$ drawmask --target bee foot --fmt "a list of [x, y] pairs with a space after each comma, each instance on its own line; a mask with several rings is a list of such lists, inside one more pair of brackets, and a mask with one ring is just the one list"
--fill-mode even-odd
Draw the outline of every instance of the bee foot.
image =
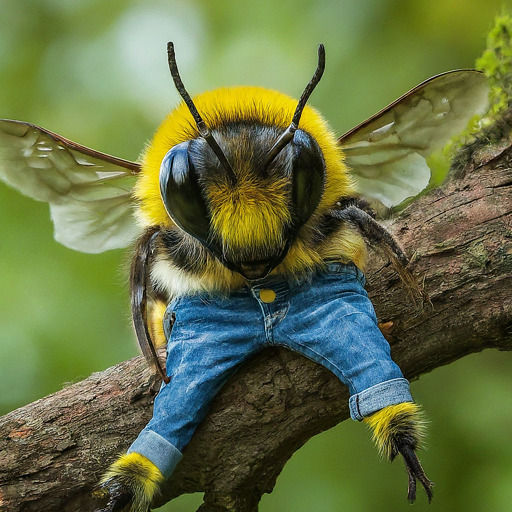
[[104, 482], [101, 486], [100, 490], [95, 493], [108, 496], [109, 500], [105, 508], [95, 510], [94, 512], [121, 512], [129, 505], [133, 498], [132, 492], [119, 482], [114, 477]]
[[407, 498], [410, 503], [414, 502], [416, 498], [416, 481], [418, 480], [422, 485], [426, 493], [429, 503], [431, 502], [433, 495], [433, 489], [434, 483], [428, 479], [415, 452], [414, 448], [408, 443], [397, 443], [398, 450], [402, 456], [408, 473], [408, 494]]

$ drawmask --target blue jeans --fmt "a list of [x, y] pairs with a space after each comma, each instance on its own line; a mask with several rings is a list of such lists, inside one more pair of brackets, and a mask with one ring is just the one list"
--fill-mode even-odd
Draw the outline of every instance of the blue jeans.
[[164, 319], [164, 329], [168, 339], [167, 372], [171, 379], [168, 385], [163, 384], [154, 404], [153, 417], [127, 451], [141, 453], [153, 462], [167, 478], [181, 458], [181, 452], [206, 414], [213, 398], [241, 364], [267, 346], [281, 346], [297, 352], [329, 369], [350, 389], [350, 417], [359, 420], [386, 406], [412, 401], [408, 381], [404, 379], [400, 369], [391, 359], [389, 345], [378, 328], [375, 312], [364, 288], [365, 277], [354, 264], [329, 263], [325, 271], [307, 275], [297, 282], [290, 283], [281, 276], [269, 276], [253, 285], [232, 293], [227, 296], [204, 294], [180, 297], [169, 304]]

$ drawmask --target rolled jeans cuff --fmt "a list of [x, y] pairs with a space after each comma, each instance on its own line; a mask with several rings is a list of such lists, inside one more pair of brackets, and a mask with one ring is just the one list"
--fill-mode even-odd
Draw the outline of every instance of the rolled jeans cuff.
[[138, 437], [129, 448], [127, 453], [139, 453], [151, 461], [161, 472], [166, 479], [170, 477], [179, 461], [181, 460], [182, 454], [174, 445], [170, 443], [157, 433], [150, 430], [143, 430]]
[[404, 378], [395, 378], [375, 385], [351, 396], [349, 400], [349, 406], [351, 418], [358, 421], [387, 406], [394, 405], [406, 402], [413, 402], [409, 387], [409, 382]]

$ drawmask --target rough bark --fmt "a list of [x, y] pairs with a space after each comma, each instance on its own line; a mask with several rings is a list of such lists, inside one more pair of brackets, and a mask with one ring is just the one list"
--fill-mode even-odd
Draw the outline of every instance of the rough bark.
[[[420, 198], [388, 225], [412, 259], [411, 270], [431, 299], [420, 307], [412, 302], [390, 266], [375, 256], [368, 270], [368, 290], [381, 321], [394, 321], [394, 329], [391, 344], [394, 357], [408, 378], [413, 378], [470, 353], [493, 347], [502, 350], [512, 350], [512, 153], [506, 124], [505, 137], [499, 144], [473, 151], [466, 166], [450, 179], [446, 185]], [[184, 457], [157, 504], [163, 503], [183, 493], [205, 491], [205, 496], [201, 511], [256, 511], [261, 494], [271, 491], [280, 472], [289, 457], [312, 436], [348, 418], [347, 391], [330, 372], [298, 355], [282, 349], [268, 349], [244, 366], [215, 399], [210, 412], [185, 451]], [[151, 402], [158, 384], [153, 381], [142, 358], [138, 357], [90, 377], [59, 392], [13, 412], [0, 419], [0, 509], [8, 511], [92, 511], [100, 503], [91, 496], [91, 491], [106, 466], [128, 446], [151, 416]]]

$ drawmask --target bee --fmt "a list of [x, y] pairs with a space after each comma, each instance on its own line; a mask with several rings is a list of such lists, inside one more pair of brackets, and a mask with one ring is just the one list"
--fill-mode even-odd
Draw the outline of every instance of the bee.
[[[394, 238], [377, 222], [372, 204], [388, 209], [421, 192], [429, 184], [430, 172], [426, 158], [464, 128], [471, 117], [486, 110], [488, 90], [482, 74], [471, 69], [447, 72], [425, 81], [338, 139], [318, 112], [306, 104], [325, 71], [325, 49], [319, 45], [317, 69], [298, 101], [278, 92], [256, 87], [223, 88], [191, 98], [183, 85], [176, 62], [173, 43], [168, 43], [168, 62], [173, 80], [183, 102], [168, 114], [137, 163], [100, 153], [30, 123], [0, 120], [0, 178], [26, 195], [49, 204], [57, 241], [75, 250], [93, 253], [134, 245], [130, 278], [133, 325], [142, 351], [163, 382], [155, 401], [153, 418], [128, 450], [109, 467], [97, 491], [109, 500], [104, 511], [125, 510], [146, 511], [165, 479], [169, 478], [214, 395], [244, 360], [270, 344], [282, 345], [326, 366], [349, 387], [351, 417], [369, 424], [379, 450], [390, 459], [401, 454], [409, 475], [408, 499], [414, 502], [418, 480], [431, 500], [433, 488], [416, 455], [423, 431], [420, 408], [412, 399], [407, 382], [389, 355], [389, 346], [379, 330], [373, 309], [363, 289], [367, 244], [382, 248], [403, 276], [407, 276], [407, 258]], [[156, 353], [160, 347], [167, 347], [165, 368]]]

